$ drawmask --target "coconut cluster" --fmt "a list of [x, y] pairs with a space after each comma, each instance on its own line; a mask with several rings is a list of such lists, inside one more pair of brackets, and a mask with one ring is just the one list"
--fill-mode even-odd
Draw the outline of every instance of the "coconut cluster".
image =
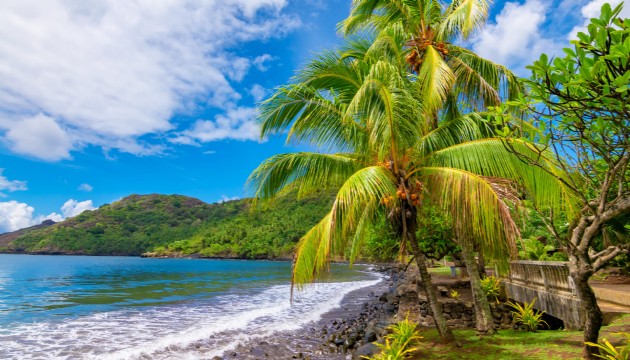
[[393, 205], [397, 200], [409, 202], [412, 206], [420, 206], [422, 198], [423, 189], [423, 185], [420, 181], [416, 180], [414, 184], [407, 187], [400, 185], [396, 192], [396, 196], [385, 196], [381, 201], [381, 203], [387, 206]]
[[421, 67], [423, 62], [424, 54], [429, 46], [434, 47], [442, 56], [444, 59], [449, 53], [445, 43], [441, 42], [437, 42], [427, 39], [415, 39], [408, 42], [406, 45], [414, 49], [407, 55], [406, 60], [410, 67], [413, 72], [418, 73]]

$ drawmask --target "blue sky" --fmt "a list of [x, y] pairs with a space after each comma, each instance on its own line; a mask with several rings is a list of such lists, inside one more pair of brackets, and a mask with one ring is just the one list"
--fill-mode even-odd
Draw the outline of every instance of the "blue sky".
[[[259, 140], [255, 119], [257, 102], [265, 98], [273, 88], [285, 83], [297, 68], [318, 50], [335, 46], [339, 39], [334, 26], [349, 13], [350, 0], [230, 0], [191, 0], [79, 1], [49, 0], [44, 7], [36, 0], [5, 0], [0, 5], [0, 233], [35, 224], [46, 218], [59, 220], [133, 194], [163, 193], [189, 195], [210, 203], [245, 196], [243, 186], [248, 174], [262, 161], [273, 154], [297, 150], [299, 145], [285, 146], [282, 136]], [[588, 17], [597, 15], [602, 0], [523, 1], [494, 1], [488, 25], [466, 43], [481, 55], [508, 66], [520, 75], [528, 74], [523, 68], [542, 52], [556, 55]], [[630, 5], [622, 14], [629, 16]]]

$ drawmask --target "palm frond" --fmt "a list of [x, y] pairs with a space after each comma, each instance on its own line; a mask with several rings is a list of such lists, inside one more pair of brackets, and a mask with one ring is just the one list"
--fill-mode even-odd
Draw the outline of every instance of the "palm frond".
[[256, 168], [249, 177], [245, 187], [255, 189], [254, 198], [263, 200], [272, 199], [284, 188], [294, 183], [298, 190], [298, 195], [302, 196], [312, 191], [328, 187], [335, 188], [343, 183], [362, 166], [355, 156], [346, 154], [325, 154], [302, 152], [297, 153], [279, 154], [268, 159]]
[[374, 214], [378, 207], [378, 201], [386, 196], [395, 194], [394, 180], [386, 169], [379, 166], [371, 166], [356, 171], [341, 187], [336, 196], [331, 212], [304, 236], [298, 244], [293, 267], [292, 284], [298, 287], [313, 280], [326, 271], [332, 254], [339, 254], [344, 250], [349, 239], [353, 239], [354, 257], [358, 251], [362, 241], [362, 237], [369, 220], [373, 219]]
[[390, 24], [399, 21], [403, 23], [406, 29], [412, 29], [417, 22], [418, 8], [411, 5], [418, 2], [405, 0], [356, 0], [353, 1], [349, 17], [338, 25], [339, 31], [345, 35], [352, 34], [367, 28], [374, 28], [381, 30]]
[[[509, 149], [504, 138], [488, 138], [479, 140], [470, 141], [438, 150], [423, 159], [422, 163], [428, 166], [439, 166], [450, 167], [465, 170], [482, 176], [506, 178], [514, 181], [526, 191], [529, 198], [538, 206], [549, 206], [572, 215], [575, 210], [574, 195], [565, 183], [566, 179], [561, 170], [549, 157], [545, 157], [542, 150], [522, 140], [510, 140]], [[537, 158], [539, 166], [534, 166], [521, 160], [518, 156], [526, 156], [530, 158]]]
[[465, 39], [474, 31], [482, 27], [488, 16], [490, 1], [486, 0], [453, 0], [446, 10], [443, 18], [437, 30], [439, 38], [447, 40], [460, 33]]
[[507, 258], [516, 256], [515, 240], [520, 236], [518, 229], [511, 216], [509, 207], [505, 204], [494, 190], [491, 184], [483, 178], [470, 172], [459, 169], [444, 167], [427, 167], [422, 169], [421, 178], [426, 187], [427, 195], [431, 202], [439, 206], [450, 215], [458, 232], [468, 234], [467, 238], [480, 242], [485, 254], [503, 267], [507, 267]]
[[455, 119], [441, 123], [439, 127], [433, 130], [420, 138], [414, 146], [413, 151], [413, 156], [420, 159], [442, 149], [467, 142], [481, 139], [489, 137], [493, 132], [488, 126], [482, 113], [471, 113], [459, 117]]
[[449, 59], [449, 64], [453, 70], [457, 80], [453, 89], [463, 97], [461, 100], [476, 110], [484, 110], [489, 106], [498, 106], [502, 100], [515, 100], [524, 90], [516, 75], [504, 66], [495, 63], [491, 61], [480, 57], [473, 52], [464, 48], [454, 45], [450, 45], [452, 55]]
[[451, 69], [442, 57], [440, 53], [432, 46], [428, 46], [424, 54], [422, 65], [417, 76], [418, 92], [422, 94], [426, 110], [433, 113], [440, 109], [446, 100], [448, 93], [450, 92], [455, 81], [455, 76]]
[[404, 83], [406, 79], [398, 67], [384, 61], [379, 61], [372, 66], [369, 75], [365, 77], [364, 82], [347, 109], [348, 114], [359, 114], [364, 121], [369, 133], [369, 142], [373, 145], [372, 150], [379, 160], [389, 157], [395, 161], [407, 147], [411, 145], [427, 125], [422, 121], [424, 117], [421, 104], [405, 88]]
[[303, 236], [298, 243], [293, 263], [291, 285], [291, 297], [293, 297], [294, 286], [299, 288], [303, 285], [312, 282], [316, 279], [323, 273], [327, 271], [331, 256], [333, 237], [336, 235], [332, 218], [333, 211], [331, 211], [316, 225]]

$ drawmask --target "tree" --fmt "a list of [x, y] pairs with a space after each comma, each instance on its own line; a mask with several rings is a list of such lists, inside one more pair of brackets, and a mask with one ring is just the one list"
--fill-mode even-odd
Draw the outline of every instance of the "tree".
[[[531, 123], [540, 131], [514, 131], [515, 135], [529, 136], [530, 140], [545, 144], [544, 147], [529, 145], [535, 156], [520, 155], [524, 162], [536, 165], [541, 157], [553, 158], [564, 170], [565, 175], [554, 172], [567, 193], [574, 198], [566, 210], [569, 225], [566, 233], [558, 231], [555, 220], [558, 214], [553, 208], [545, 214], [550, 232], [565, 247], [569, 257], [570, 274], [575, 283], [578, 296], [582, 301], [582, 310], [586, 317], [584, 328], [584, 341], [596, 343], [602, 322], [602, 315], [593, 292], [588, 283], [589, 278], [618, 255], [627, 254], [630, 249], [627, 227], [623, 236], [609, 237], [607, 244], [600, 242], [600, 248], [594, 248], [597, 239], [605, 237], [614, 223], [621, 223], [618, 232], [624, 233], [623, 224], [627, 224], [630, 211], [630, 173], [628, 165], [630, 156], [630, 19], [618, 19], [621, 4], [613, 10], [609, 4], [603, 4], [599, 18], [591, 19], [586, 33], [578, 33], [578, 40], [572, 41], [574, 48], [564, 48], [566, 56], [551, 60], [544, 54], [531, 66], [532, 78], [526, 83], [531, 93], [531, 99], [524, 99], [520, 102], [536, 115]], [[596, 348], [584, 346], [584, 357], [592, 358]]]
[[[255, 190], [255, 197], [259, 199], [273, 198], [291, 184], [297, 187], [300, 194], [327, 187], [339, 189], [330, 212], [299, 241], [294, 263], [292, 280], [295, 286], [310, 282], [327, 269], [332, 255], [350, 248], [350, 261], [354, 260], [360, 250], [366, 230], [378, 213], [385, 214], [396, 229], [401, 246], [407, 245], [415, 257], [424, 287], [441, 336], [446, 339], [453, 338], [443, 317], [426, 265], [426, 258], [420, 250], [416, 236], [419, 208], [428, 202], [451, 218], [457, 231], [468, 234], [467, 240], [481, 241], [488, 256], [506, 263], [507, 253], [515, 254], [514, 240], [518, 232], [502, 196], [506, 186], [497, 176], [516, 178], [528, 189], [535, 185], [552, 191], [555, 180], [552, 176], [531, 177], [535, 169], [525, 165], [505, 149], [503, 140], [495, 137], [494, 129], [488, 126], [483, 114], [473, 113], [445, 120], [437, 127], [433, 125], [433, 114], [426, 111], [424, 98], [398, 57], [387, 52], [393, 48], [400, 50], [404, 33], [389, 26], [391, 41], [387, 51], [383, 52], [383, 42], [360, 38], [350, 40], [345, 48], [337, 52], [327, 51], [298, 72], [292, 83], [277, 90], [273, 96], [262, 104], [260, 115], [262, 136], [287, 132], [287, 141], [301, 141], [324, 149], [324, 153], [305, 152], [276, 155], [267, 160], [252, 173], [248, 182]], [[545, 181], [549, 184], [531, 184], [532, 179]]]
[[459, 38], [466, 38], [484, 25], [488, 15], [489, 0], [453, 0], [448, 4], [435, 0], [353, 0], [350, 16], [339, 24], [340, 30], [346, 35], [372, 29], [382, 31], [395, 24], [400, 26], [404, 34], [405, 60], [409, 70], [417, 74], [416, 89], [422, 96], [426, 111], [432, 114], [433, 125], [437, 126], [438, 114], [441, 110], [445, 119], [457, 118], [461, 112], [459, 104], [464, 103], [469, 111], [483, 111], [489, 106], [497, 106], [505, 99], [516, 99], [522, 90], [516, 76], [506, 68], [478, 56], [473, 52], [454, 43]]
[[[424, 107], [433, 127], [437, 127], [439, 118], [444, 120], [457, 118], [463, 111], [475, 111], [484, 110], [489, 106], [499, 105], [502, 99], [515, 99], [523, 91], [516, 78], [508, 69], [478, 56], [473, 52], [454, 43], [459, 39], [467, 37], [484, 24], [488, 16], [489, 0], [455, 0], [447, 4], [440, 1], [384, 0], [354, 0], [350, 16], [338, 26], [346, 34], [375, 29], [382, 34], [393, 26], [398, 26], [404, 34], [404, 46], [405, 64], [412, 73], [417, 75], [414, 79], [415, 89], [422, 97]], [[473, 296], [477, 316], [477, 328], [481, 334], [494, 334], [492, 321], [485, 321], [490, 315], [490, 307], [484, 297]], [[474, 263], [472, 251], [479, 246], [468, 246], [462, 243], [463, 257], [469, 272], [474, 294], [482, 294], [479, 277], [476, 270], [471, 267]], [[479, 252], [479, 258], [483, 264], [483, 252]]]
[[[522, 91], [519, 81], [508, 69], [478, 56], [473, 52], [456, 44], [458, 39], [466, 38], [485, 23], [488, 15], [489, 0], [454, 0], [447, 4], [436, 0], [354, 0], [349, 17], [338, 26], [346, 35], [363, 31], [376, 29], [380, 34], [385, 33], [393, 26], [399, 27], [404, 35], [404, 64], [414, 76], [414, 88], [421, 96], [426, 114], [432, 128], [436, 128], [440, 119], [445, 120], [457, 118], [462, 112], [483, 111], [489, 106], [498, 106], [503, 99], [515, 100]], [[477, 313], [477, 327], [481, 335], [494, 333], [490, 308], [484, 297], [473, 296]], [[468, 269], [474, 294], [481, 294], [480, 279], [477, 271], [470, 267], [475, 263], [473, 253], [461, 254], [470, 261], [465, 262]], [[465, 244], [461, 247], [464, 252], [471, 252], [480, 245]], [[483, 260], [483, 252], [479, 252], [479, 259]], [[466, 242], [473, 240], [468, 238]]]

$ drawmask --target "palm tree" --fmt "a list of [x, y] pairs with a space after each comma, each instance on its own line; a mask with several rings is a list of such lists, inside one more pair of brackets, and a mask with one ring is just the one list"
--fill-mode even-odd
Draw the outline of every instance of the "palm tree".
[[[366, 229], [378, 213], [384, 213], [396, 228], [403, 246], [407, 244], [416, 260], [424, 287], [440, 334], [445, 340], [453, 337], [446, 324], [426, 267], [426, 259], [420, 250], [416, 237], [418, 209], [426, 203], [435, 205], [452, 218], [459, 232], [468, 234], [468, 239], [482, 242], [488, 256], [506, 263], [506, 254], [515, 254], [514, 241], [518, 231], [510, 215], [510, 209], [501, 196], [502, 183], [495, 177], [516, 179], [525, 191], [544, 189], [536, 195], [542, 199], [558, 197], [553, 186], [542, 186], [535, 176], [536, 168], [526, 167], [511, 153], [506, 150], [501, 139], [493, 137], [494, 131], [487, 125], [483, 114], [474, 113], [446, 119], [435, 127], [432, 114], [426, 110], [426, 101], [398, 57], [371, 39], [356, 38], [348, 41], [348, 47], [336, 52], [326, 51], [300, 71], [289, 85], [279, 88], [272, 97], [263, 103], [260, 110], [261, 136], [287, 132], [287, 141], [303, 142], [319, 148], [320, 152], [302, 152], [276, 155], [263, 162], [250, 176], [248, 184], [255, 189], [256, 199], [271, 199], [288, 187], [296, 187], [301, 195], [326, 187], [339, 189], [330, 212], [299, 241], [294, 262], [292, 281], [297, 286], [310, 282], [327, 269], [333, 254], [341, 254], [348, 248], [351, 262], [359, 254]], [[541, 180], [551, 183], [554, 179], [548, 176]]]
[[437, 0], [353, 0], [350, 16], [339, 24], [340, 31], [346, 35], [368, 30], [381, 32], [392, 26], [400, 26], [405, 34], [401, 44], [405, 49], [405, 60], [411, 72], [417, 74], [417, 91], [423, 95], [425, 109], [433, 113], [433, 119], [437, 120], [437, 111], [443, 111], [446, 117], [452, 119], [458, 117], [460, 112], [458, 102], [464, 102], [470, 110], [481, 111], [490, 106], [498, 106], [503, 99], [514, 99], [523, 91], [515, 75], [506, 68], [478, 56], [473, 52], [454, 43], [457, 39], [465, 39], [475, 31], [483, 26], [488, 16], [489, 0], [453, 0], [449, 5]]
[[[397, 42], [404, 50], [404, 60], [411, 73], [416, 75], [414, 80], [416, 89], [423, 96], [423, 104], [434, 128], [438, 126], [439, 112], [444, 119], [454, 119], [460, 115], [460, 104], [464, 103], [467, 110], [483, 110], [490, 106], [498, 106], [502, 99], [513, 100], [523, 91], [516, 77], [506, 68], [479, 57], [473, 52], [455, 44], [458, 39], [465, 39], [484, 24], [488, 16], [489, 0], [454, 0], [447, 4], [437, 0], [354, 0], [349, 18], [339, 24], [340, 30], [346, 35], [366, 30], [379, 32], [381, 37], [393, 27], [397, 27], [404, 35]], [[473, 267], [472, 246], [461, 245], [471, 282], [477, 316], [477, 328], [480, 334], [494, 334], [490, 308], [480, 287], [480, 279]]]

